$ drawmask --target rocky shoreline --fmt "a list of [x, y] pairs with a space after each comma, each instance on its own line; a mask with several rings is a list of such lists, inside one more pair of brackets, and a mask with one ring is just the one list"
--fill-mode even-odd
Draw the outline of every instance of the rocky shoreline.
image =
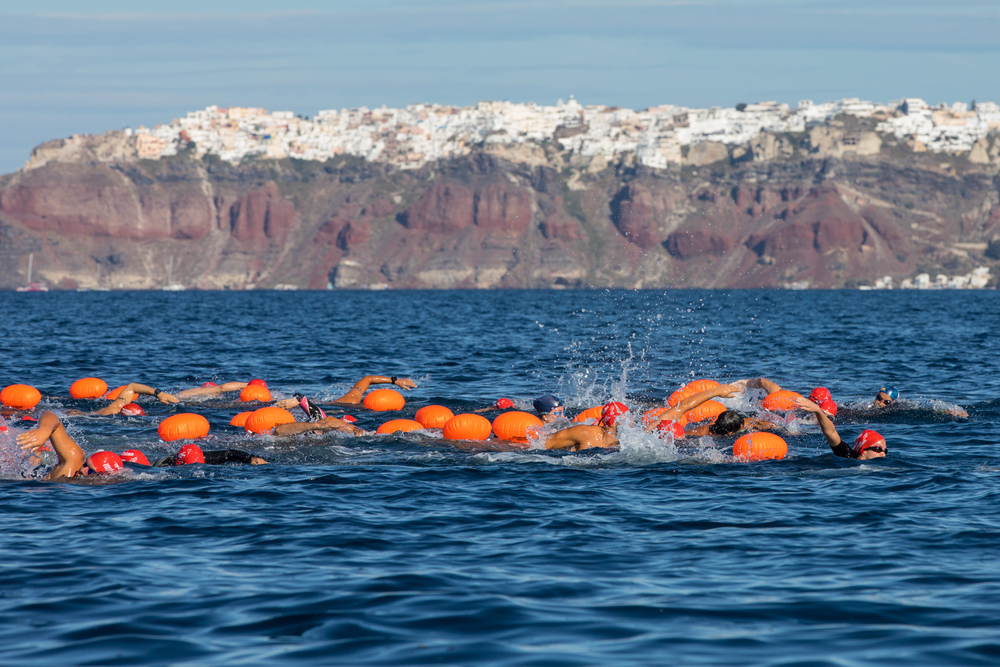
[[[627, 153], [610, 162], [601, 156], [588, 158], [552, 142], [514, 146], [482, 144], [466, 155], [407, 170], [344, 155], [324, 161], [253, 159], [234, 166], [210, 155], [181, 154], [152, 161], [126, 158], [54, 160], [0, 178], [0, 289], [13, 289], [25, 282], [29, 254], [33, 254], [35, 277], [53, 289], [161, 289], [167, 281], [168, 262], [173, 256], [173, 280], [189, 289], [328, 288], [342, 289], [779, 287], [854, 288], [890, 276], [898, 283], [921, 274], [963, 274], [981, 265], [995, 268], [1000, 258], [1000, 185], [994, 160], [970, 160], [970, 154], [929, 153], [885, 135], [877, 152], [853, 150], [841, 134], [762, 134], [745, 146], [704, 145], [682, 164], [652, 170]], [[979, 150], [990, 157], [1000, 149], [1000, 139], [991, 134]]]

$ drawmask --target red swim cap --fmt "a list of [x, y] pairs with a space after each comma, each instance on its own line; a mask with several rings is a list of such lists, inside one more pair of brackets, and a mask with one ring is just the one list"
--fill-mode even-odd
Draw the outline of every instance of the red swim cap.
[[33, 421], [37, 422], [37, 419], [27, 415], [21, 417], [22, 422], [23, 421]]
[[146, 414], [142, 408], [138, 404], [134, 403], [128, 403], [121, 407], [120, 414], [127, 416], [141, 416]]
[[495, 403], [493, 407], [496, 409], [507, 409], [513, 407], [513, 403], [510, 399], [506, 398], [499, 398]]
[[176, 456], [176, 458], [180, 463], [185, 464], [205, 463], [205, 459], [203, 451], [197, 445], [191, 444], [185, 444], [180, 450]]
[[604, 406], [599, 424], [606, 426], [613, 426], [619, 416], [623, 415], [630, 410], [626, 405], [620, 402], [609, 402]]
[[252, 379], [248, 384], [248, 386], [260, 386], [267, 389], [267, 385], [265, 381], [261, 379]]
[[685, 438], [685, 433], [684, 428], [678, 422], [671, 420], [661, 420], [657, 427], [661, 437], [668, 434], [672, 434], [675, 439]]
[[350, 415], [344, 415], [339, 419], [346, 422], [353, 423], [357, 421], [357, 419]]
[[815, 387], [809, 395], [809, 400], [819, 405], [824, 400], [832, 400], [832, 396], [829, 390], [824, 387]]
[[818, 406], [826, 413], [831, 417], [835, 417], [837, 413], [838, 409], [837, 404], [831, 399], [824, 399], [818, 402]]
[[881, 444], [887, 451], [887, 446], [883, 437], [877, 432], [873, 430], [864, 430], [855, 441], [852, 448], [855, 454], [859, 456], [867, 449]]
[[213, 382], [209, 381], [204, 383], [201, 386], [202, 388], [213, 387], [217, 386], [217, 384]]
[[116, 472], [125, 469], [122, 460], [117, 454], [106, 451], [100, 451], [91, 455], [87, 460], [88, 467], [94, 472], [99, 474]]
[[149, 462], [146, 456], [140, 451], [136, 449], [130, 449], [122, 452], [120, 456], [123, 461], [127, 461], [133, 463], [145, 465], [149, 466]]

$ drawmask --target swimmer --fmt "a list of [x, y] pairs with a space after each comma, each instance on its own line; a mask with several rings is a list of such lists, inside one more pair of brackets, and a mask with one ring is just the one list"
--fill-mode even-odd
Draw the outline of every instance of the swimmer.
[[533, 407], [538, 415], [542, 422], [546, 424], [562, 420], [566, 420], [565, 407], [560, 399], [552, 395], [545, 395], [538, 398], [533, 401]]
[[70, 410], [66, 413], [71, 416], [90, 415], [98, 415], [102, 416], [115, 415], [121, 413], [123, 407], [133, 401], [137, 395], [148, 395], [156, 397], [163, 404], [175, 404], [179, 402], [176, 396], [148, 386], [137, 383], [129, 383], [120, 393], [118, 397], [106, 407], [90, 413], [76, 410]]
[[37, 428], [18, 435], [17, 442], [23, 450], [31, 452], [36, 462], [40, 455], [40, 451], [47, 441], [51, 443], [58, 460], [45, 479], [51, 480], [91, 474], [101, 474], [113, 472], [124, 469], [120, 457], [110, 452], [98, 452], [88, 457], [80, 446], [71, 438], [58, 418], [53, 412], [45, 410], [39, 418]]
[[514, 407], [514, 403], [508, 398], [499, 398], [492, 406], [485, 408], [481, 408], [474, 411], [476, 413], [480, 413], [498, 410], [505, 410]]
[[356, 435], [365, 435], [365, 431], [351, 424], [344, 420], [334, 417], [326, 417], [316, 422], [296, 422], [276, 425], [271, 433], [276, 436], [289, 436], [312, 432], [339, 431]]
[[[583, 425], [570, 427], [559, 431], [547, 438], [544, 445], [546, 449], [567, 449], [575, 451], [598, 447], [604, 448], [618, 446], [616, 419], [629, 410], [623, 403], [612, 402], [605, 405], [600, 421], [597, 425]], [[743, 390], [743, 385], [739, 383], [728, 385], [719, 385], [708, 390], [695, 394], [684, 399], [664, 413], [660, 423], [680, 420], [684, 413], [696, 408], [706, 401], [719, 397], [728, 397]]]
[[214, 397], [224, 393], [240, 391], [250, 384], [246, 382], [234, 382], [225, 383], [218, 385], [211, 382], [207, 382], [201, 386], [183, 390], [177, 393], [178, 399], [184, 399], [202, 397]]
[[[330, 402], [335, 405], [348, 405], [353, 406], [362, 404], [364, 394], [372, 384], [390, 384], [403, 389], [410, 390], [417, 386], [413, 380], [406, 378], [398, 378], [394, 376], [378, 376], [370, 375], [364, 377], [355, 383], [353, 387], [344, 395]], [[300, 400], [293, 398], [276, 401], [275, 406], [288, 410], [301, 405]]]
[[891, 386], [882, 387], [877, 393], [873, 402], [875, 407], [887, 407], [893, 404], [899, 398], [899, 392], [895, 387], [890, 385]]
[[[711, 422], [685, 428], [685, 434], [696, 437], [705, 436], [711, 436], [718, 437], [732, 435], [747, 430], [764, 431], [777, 429], [777, 425], [767, 420], [753, 417], [749, 418], [734, 410], [727, 409]], [[762, 388], [761, 381], [777, 386], [772, 382], [763, 378], [758, 378], [751, 380], [740, 380], [728, 385], [720, 385], [716, 388], [736, 388], [718, 396], [730, 397], [733, 393], [741, 392], [748, 387]], [[678, 421], [684, 413], [693, 408], [684, 408], [692, 398], [699, 397], [712, 391], [698, 393], [680, 402], [672, 409], [664, 413], [656, 428], [665, 421]], [[709, 396], [694, 403], [695, 407], [714, 397]]]
[[229, 462], [254, 465], [261, 465], [269, 463], [262, 458], [241, 450], [232, 449], [203, 451], [198, 445], [192, 444], [183, 445], [177, 454], [160, 459], [152, 463], [138, 450], [128, 450], [121, 455], [124, 460], [141, 465], [148, 465], [152, 467], [167, 467], [198, 463], [202, 463], [210, 465], [221, 465]]
[[825, 437], [834, 454], [840, 457], [864, 460], [883, 458], [887, 455], [887, 445], [883, 437], [874, 430], [864, 430], [854, 442], [853, 446], [849, 447], [842, 441], [833, 423], [819, 406], [807, 399], [796, 397], [795, 401], [802, 409], [815, 414]]

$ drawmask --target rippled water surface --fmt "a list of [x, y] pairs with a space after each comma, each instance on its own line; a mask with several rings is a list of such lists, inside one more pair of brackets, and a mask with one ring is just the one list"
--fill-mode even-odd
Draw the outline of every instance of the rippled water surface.
[[[1, 385], [22, 382], [39, 387], [47, 410], [94, 409], [103, 403], [67, 398], [72, 380], [96, 374], [113, 387], [133, 380], [172, 391], [211, 381], [265, 379], [276, 398], [299, 390], [322, 401], [337, 397], [366, 373], [415, 378], [402, 417], [434, 402], [458, 412], [486, 407], [504, 395], [526, 410], [540, 393], [560, 394], [573, 412], [615, 398], [646, 410], [689, 379], [766, 376], [797, 392], [825, 384], [841, 406], [837, 425], [848, 442], [863, 428], [875, 428], [889, 441], [889, 458], [865, 463], [835, 458], [814, 425], [793, 423], [786, 460], [746, 464], [731, 460], [731, 440], [688, 440], [676, 446], [624, 428], [621, 450], [593, 452], [495, 451], [447, 442], [429, 433], [388, 436], [309, 435], [297, 438], [250, 437], [228, 423], [243, 407], [232, 397], [168, 407], [144, 398], [145, 417], [66, 417], [69, 432], [88, 451], [137, 447], [153, 458], [177, 451], [157, 438], [158, 421], [177, 411], [199, 412], [213, 425], [206, 447], [250, 450], [272, 462], [266, 466], [208, 466], [128, 471], [107, 483], [51, 483], [28, 477], [10, 440], [26, 422], [14, 422], [0, 440], [0, 665], [498, 664], [502, 665], [761, 664], [787, 665], [996, 664], [1000, 661], [1000, 358], [996, 335], [1000, 299], [996, 292], [506, 292], [265, 293], [2, 293]], [[885, 412], [868, 408], [875, 390], [887, 382], [899, 387], [903, 400]], [[388, 416], [357, 410], [358, 425], [372, 430]], [[960, 405], [969, 418], [950, 415]]]

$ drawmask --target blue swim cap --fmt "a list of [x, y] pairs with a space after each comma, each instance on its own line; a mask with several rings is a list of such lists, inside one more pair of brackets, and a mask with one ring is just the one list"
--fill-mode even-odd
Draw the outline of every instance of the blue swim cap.
[[538, 398], [533, 401], [533, 406], [536, 411], [541, 414], [545, 414], [550, 412], [563, 405], [562, 401], [558, 398], [552, 395], [545, 395]]
[[895, 387], [890, 385], [891, 386], [882, 387], [878, 393], [886, 393], [891, 400], [895, 401], [898, 399], [899, 393]]

